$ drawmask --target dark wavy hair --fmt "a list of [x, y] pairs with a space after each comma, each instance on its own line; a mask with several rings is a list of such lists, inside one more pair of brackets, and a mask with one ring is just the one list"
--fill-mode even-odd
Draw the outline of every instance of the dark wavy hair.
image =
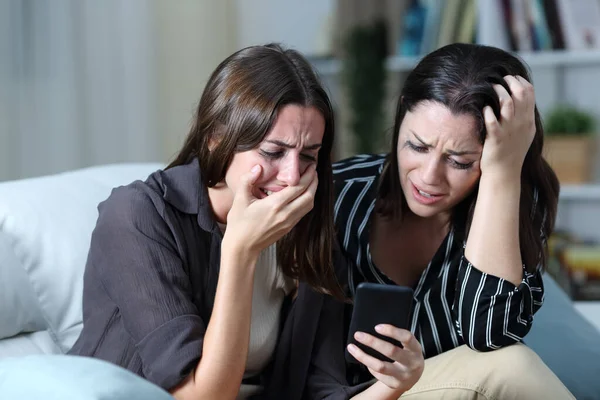
[[[297, 51], [282, 48], [278, 43], [248, 47], [238, 51], [223, 61], [212, 74], [200, 99], [193, 125], [181, 150], [168, 168], [188, 163], [194, 159], [198, 159], [204, 185], [212, 187], [223, 180], [235, 153], [255, 149], [263, 140], [272, 127], [281, 108], [290, 104], [317, 108], [325, 120], [325, 131], [318, 158], [317, 173], [319, 182], [314, 201], [314, 207], [294, 228], [277, 242], [277, 260], [284, 274], [307, 283], [317, 291], [343, 297], [332, 264], [332, 245], [334, 237], [333, 212], [333, 198], [331, 156], [334, 138], [334, 117], [330, 99], [308, 61]], [[209, 142], [217, 145], [209, 152]]]
[[[500, 101], [492, 85], [499, 84], [511, 93], [503, 77], [507, 75], [519, 75], [531, 82], [530, 72], [522, 61], [508, 52], [489, 46], [455, 43], [441, 48], [425, 56], [408, 76], [401, 91], [396, 110], [392, 144], [379, 185], [379, 202], [377, 210], [384, 216], [400, 218], [407, 206], [400, 184], [397, 149], [400, 127], [406, 113], [425, 101], [432, 101], [444, 105], [455, 115], [467, 114], [475, 119], [480, 141], [483, 145], [486, 135], [486, 130], [482, 111], [485, 105], [490, 106], [500, 121]], [[547, 262], [547, 249], [546, 238], [553, 230], [556, 217], [559, 189], [559, 182], [554, 172], [542, 156], [544, 136], [540, 115], [536, 106], [535, 111], [536, 134], [525, 158], [521, 173], [521, 191], [519, 224], [520, 248], [524, 264], [530, 273], [538, 267], [544, 269]], [[467, 237], [477, 197], [477, 189], [454, 208], [453, 215], [453, 225]]]

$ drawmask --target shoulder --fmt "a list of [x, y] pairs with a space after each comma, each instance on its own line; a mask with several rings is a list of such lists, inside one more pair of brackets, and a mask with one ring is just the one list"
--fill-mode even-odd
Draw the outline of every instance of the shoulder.
[[[384, 155], [359, 155], [333, 163], [334, 187], [335, 195], [339, 202], [348, 197], [354, 199], [365, 198], [365, 191], [373, 192], [376, 186], [375, 183], [380, 175], [386, 159]], [[373, 196], [367, 195], [366, 199]]]
[[334, 180], [337, 182], [358, 179], [374, 179], [379, 175], [385, 162], [385, 155], [380, 155], [365, 154], [361, 155], [357, 155], [334, 163], [333, 168]]
[[206, 195], [203, 190], [198, 163], [193, 162], [188, 164], [154, 172], [144, 180], [137, 180], [127, 185], [114, 188], [108, 198], [98, 205], [100, 217], [112, 219], [116, 222], [137, 222], [167, 218], [175, 210], [188, 214], [198, 214], [200, 203], [207, 203]]
[[142, 220], [157, 219], [164, 214], [165, 202], [159, 186], [156, 179], [160, 172], [155, 172], [144, 181], [138, 180], [126, 185], [114, 188], [107, 199], [100, 203], [98, 207], [99, 215], [99, 222], [109, 223], [112, 225], [121, 225], [141, 222]]

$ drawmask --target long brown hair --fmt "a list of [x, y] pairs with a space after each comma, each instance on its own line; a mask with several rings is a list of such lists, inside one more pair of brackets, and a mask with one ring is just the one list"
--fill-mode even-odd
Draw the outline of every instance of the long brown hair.
[[[314, 201], [314, 207], [294, 228], [277, 242], [277, 260], [284, 274], [307, 283], [319, 292], [331, 294], [341, 298], [343, 294], [334, 273], [332, 262], [332, 244], [334, 239], [331, 153], [334, 139], [334, 121], [332, 105], [328, 96], [308, 61], [299, 52], [289, 49], [283, 49], [278, 43], [244, 48], [225, 59], [215, 70], [207, 83], [198, 105], [193, 125], [182, 148], [174, 160], [167, 168], [188, 163], [194, 159], [198, 159], [204, 185], [212, 187], [223, 180], [235, 153], [254, 149], [262, 142], [273, 125], [279, 111], [284, 105], [293, 104], [318, 109], [325, 121], [325, 130], [318, 158], [317, 173], [319, 182]], [[209, 141], [217, 145], [209, 151]]]
[[[476, 121], [480, 142], [484, 143], [486, 132], [482, 111], [485, 105], [491, 106], [496, 116], [500, 121], [500, 105], [498, 97], [493, 88], [493, 84], [500, 84], [510, 93], [510, 89], [502, 77], [509, 75], [519, 75], [531, 82], [530, 74], [523, 62], [508, 52], [489, 46], [457, 43], [445, 46], [425, 56], [407, 77], [397, 104], [392, 144], [380, 182], [378, 212], [395, 219], [401, 217], [407, 206], [400, 184], [397, 150], [400, 127], [406, 113], [425, 101], [433, 101], [445, 106], [456, 115], [464, 114], [471, 115]], [[519, 226], [520, 248], [523, 261], [530, 273], [539, 267], [545, 269], [547, 262], [547, 250], [546, 239], [553, 231], [556, 216], [559, 190], [559, 182], [554, 172], [542, 156], [544, 134], [540, 115], [536, 106], [535, 111], [536, 134], [522, 166]], [[453, 223], [464, 235], [468, 234], [477, 198], [477, 189], [456, 207], [453, 213]]]

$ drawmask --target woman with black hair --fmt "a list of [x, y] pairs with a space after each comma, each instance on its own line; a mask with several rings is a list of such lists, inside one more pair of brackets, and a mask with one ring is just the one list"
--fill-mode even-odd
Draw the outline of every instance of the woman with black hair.
[[[423, 58], [406, 79], [398, 100], [391, 149], [387, 155], [360, 155], [334, 164], [335, 216], [338, 240], [346, 262], [339, 267], [351, 298], [361, 281], [413, 287], [414, 307], [408, 331], [384, 324], [376, 330], [403, 343], [403, 349], [361, 331], [354, 339], [396, 361], [382, 362], [350, 344], [347, 349], [361, 364], [345, 364], [343, 353], [352, 307], [328, 298], [321, 316], [308, 384], [312, 399], [342, 399], [349, 398], [392, 399], [403, 395], [412, 398], [499, 398], [572, 398], [567, 389], [531, 350], [520, 343], [530, 329], [536, 312], [542, 305], [544, 297], [542, 277], [547, 257], [546, 239], [553, 230], [560, 186], [554, 173], [542, 157], [543, 131], [529, 74], [524, 64], [510, 53], [491, 47], [468, 44], [452, 44], [436, 50]], [[424, 367], [413, 356], [418, 346], [426, 359]]]

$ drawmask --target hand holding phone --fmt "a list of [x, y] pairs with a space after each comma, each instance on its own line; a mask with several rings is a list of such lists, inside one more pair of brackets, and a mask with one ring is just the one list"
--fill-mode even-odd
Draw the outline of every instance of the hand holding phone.
[[[402, 348], [403, 346], [399, 341], [379, 333], [374, 329], [378, 325], [391, 325], [397, 328], [408, 330], [409, 320], [412, 308], [413, 296], [413, 290], [409, 287], [371, 283], [360, 283], [357, 288], [354, 298], [354, 305], [347, 343], [353, 344], [369, 355], [382, 361], [393, 362], [393, 360], [370, 347], [358, 342], [355, 338], [356, 332], [363, 332]], [[359, 363], [346, 349], [346, 361], [350, 363]]]
[[367, 367], [370, 372], [377, 380], [390, 388], [396, 393], [400, 394], [409, 389], [420, 379], [424, 369], [424, 358], [420, 343], [408, 329], [408, 324], [411, 312], [413, 297], [412, 289], [398, 286], [363, 283], [358, 286], [355, 296], [355, 302], [346, 350], [346, 358], [348, 362], [360, 363]]

